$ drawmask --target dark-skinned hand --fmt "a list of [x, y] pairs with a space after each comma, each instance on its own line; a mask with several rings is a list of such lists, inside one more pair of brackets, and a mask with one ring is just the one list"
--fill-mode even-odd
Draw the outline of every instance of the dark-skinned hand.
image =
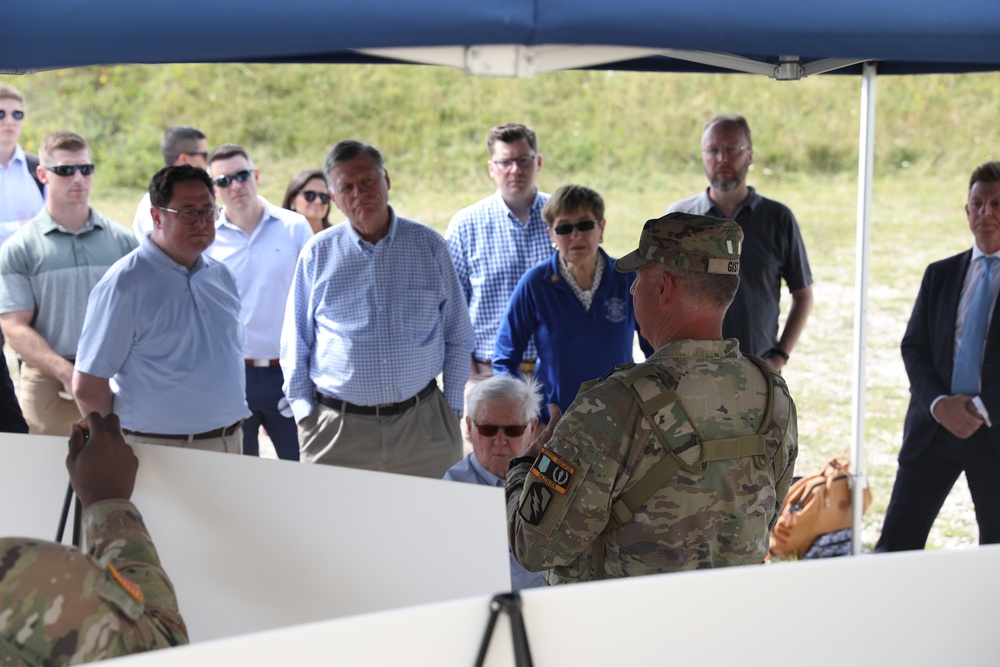
[[92, 413], [72, 426], [66, 463], [72, 486], [84, 509], [99, 501], [113, 499], [130, 499], [134, 488], [138, 462], [131, 447], [124, 442], [118, 416], [113, 413], [103, 417], [96, 412]]

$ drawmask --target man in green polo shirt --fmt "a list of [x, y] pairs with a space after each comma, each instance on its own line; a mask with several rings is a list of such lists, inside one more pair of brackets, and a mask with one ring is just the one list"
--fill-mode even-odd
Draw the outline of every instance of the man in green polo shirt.
[[83, 138], [70, 132], [61, 131], [47, 135], [40, 148], [37, 176], [48, 187], [48, 200], [41, 212], [0, 247], [0, 326], [7, 341], [21, 359], [20, 401], [30, 433], [69, 436], [72, 425], [82, 417], [72, 397], [71, 385], [74, 360], [90, 291], [110, 266], [137, 246], [134, 236], [127, 230], [89, 207], [88, 201], [94, 167], [88, 145]]

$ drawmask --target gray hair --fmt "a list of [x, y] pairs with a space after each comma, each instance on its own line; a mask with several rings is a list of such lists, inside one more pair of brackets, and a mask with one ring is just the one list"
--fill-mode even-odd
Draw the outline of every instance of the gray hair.
[[330, 188], [334, 188], [330, 174], [333, 170], [341, 164], [355, 159], [363, 155], [369, 156], [381, 171], [385, 171], [384, 161], [380, 152], [373, 145], [354, 140], [342, 140], [331, 149], [324, 162], [324, 175]]
[[470, 390], [466, 399], [466, 413], [474, 423], [478, 408], [482, 402], [499, 401], [518, 401], [523, 405], [525, 424], [537, 417], [542, 401], [541, 386], [533, 376], [526, 381], [521, 379], [499, 375], [495, 375], [479, 383]]

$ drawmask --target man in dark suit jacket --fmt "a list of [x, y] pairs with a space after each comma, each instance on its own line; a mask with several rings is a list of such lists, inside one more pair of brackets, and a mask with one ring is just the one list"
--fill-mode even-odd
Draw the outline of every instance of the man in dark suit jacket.
[[[875, 551], [894, 551], [922, 549], [937, 514], [959, 475], [965, 471], [976, 512], [981, 544], [1000, 543], [1000, 428], [992, 428], [994, 423], [1000, 424], [1000, 315], [996, 314], [997, 294], [1000, 287], [1000, 261], [988, 261], [985, 257], [1000, 257], [1000, 162], [986, 162], [973, 172], [965, 211], [976, 243], [973, 249], [928, 266], [900, 349], [910, 382], [911, 398], [904, 425], [903, 443], [899, 456], [899, 467], [882, 531]], [[952, 392], [955, 362], [975, 292], [986, 270], [992, 271], [988, 326], [983, 351], [976, 351], [972, 359], [982, 358], [978, 391]]]

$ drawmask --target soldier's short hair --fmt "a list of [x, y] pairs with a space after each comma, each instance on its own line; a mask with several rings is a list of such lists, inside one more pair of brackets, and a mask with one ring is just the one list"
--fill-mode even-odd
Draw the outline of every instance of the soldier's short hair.
[[81, 136], [74, 133], [66, 131], [58, 131], [50, 134], [45, 137], [42, 142], [39, 149], [39, 158], [42, 165], [47, 165], [54, 151], [61, 150], [76, 152], [90, 149], [87, 143]]
[[24, 104], [24, 98], [18, 89], [11, 85], [0, 81], [0, 99], [11, 99], [16, 100]]
[[978, 166], [972, 173], [969, 184], [970, 191], [976, 182], [996, 182], [1000, 181], [1000, 162], [994, 161], [990, 161]]
[[686, 269], [674, 266], [667, 266], [663, 269], [682, 284], [686, 292], [698, 300], [704, 302], [717, 309], [728, 309], [734, 298], [740, 283], [740, 275], [733, 275], [710, 273], [703, 271]]
[[246, 150], [241, 146], [231, 143], [227, 143], [219, 146], [214, 149], [208, 158], [209, 165], [217, 161], [228, 159], [237, 156], [241, 156], [246, 159], [251, 169], [254, 168], [252, 160]]
[[731, 113], [718, 113], [709, 120], [703, 127], [703, 132], [716, 123], [725, 123], [738, 125], [744, 132], [747, 140], [747, 144], [752, 148], [752, 134], [748, 122], [745, 117], [739, 114]]
[[487, 141], [488, 153], [492, 158], [494, 145], [498, 141], [505, 143], [512, 143], [523, 139], [527, 141], [532, 151], [538, 152], [536, 132], [533, 129], [521, 123], [510, 122], [493, 127], [488, 134]]
[[523, 406], [525, 423], [528, 423], [537, 416], [541, 405], [542, 397], [540, 386], [533, 376], [526, 380], [519, 379], [501, 375], [495, 375], [477, 384], [470, 390], [466, 399], [466, 414], [475, 423], [479, 406], [486, 402], [517, 401]]
[[198, 181], [205, 185], [210, 195], [214, 199], [214, 191], [212, 179], [205, 171], [192, 165], [187, 164], [183, 165], [172, 165], [164, 167], [154, 174], [149, 184], [148, 192], [149, 192], [151, 205], [155, 207], [168, 207], [173, 198], [174, 187], [178, 183], [186, 181]]
[[599, 193], [585, 186], [569, 184], [562, 186], [555, 191], [543, 207], [541, 216], [550, 227], [554, 224], [555, 219], [564, 214], [587, 210], [591, 211], [598, 220], [603, 220], [605, 208], [603, 199]]
[[206, 135], [197, 128], [190, 126], [175, 126], [168, 129], [161, 140], [160, 150], [164, 160], [164, 164], [168, 166], [176, 164], [181, 154], [193, 152], [197, 149], [200, 141], [206, 139]]

